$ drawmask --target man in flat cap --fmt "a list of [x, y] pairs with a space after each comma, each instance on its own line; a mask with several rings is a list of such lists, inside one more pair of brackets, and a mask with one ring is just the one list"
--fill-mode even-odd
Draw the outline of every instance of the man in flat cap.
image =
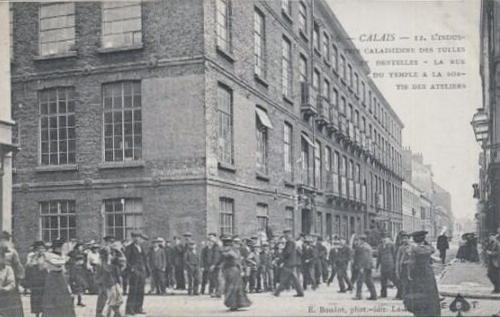
[[157, 295], [164, 294], [165, 292], [164, 279], [165, 275], [166, 263], [166, 255], [164, 249], [163, 250], [164, 238], [158, 237], [153, 240], [153, 246], [149, 251], [148, 258], [151, 271], [151, 293], [155, 291]]
[[304, 293], [299, 281], [296, 275], [296, 268], [299, 264], [299, 260], [297, 256], [297, 251], [294, 240], [292, 236], [291, 229], [285, 229], [283, 233], [286, 240], [285, 246], [281, 253], [280, 257], [278, 261], [281, 267], [280, 276], [280, 282], [278, 287], [274, 293], [275, 296], [279, 296], [280, 294], [288, 285], [292, 285], [295, 289], [297, 293], [294, 297], [303, 297]]
[[371, 246], [367, 242], [367, 236], [363, 234], [359, 236], [359, 242], [355, 248], [354, 253], [354, 265], [358, 268], [359, 272], [356, 283], [356, 295], [354, 299], [358, 300], [362, 299], [362, 289], [364, 283], [367, 287], [370, 293], [368, 300], [376, 300], [377, 298], [375, 287], [373, 283], [372, 276], [373, 263], [372, 260], [373, 256], [373, 252]]
[[395, 273], [395, 266], [396, 250], [394, 245], [388, 235], [383, 237], [381, 242], [378, 247], [377, 266], [376, 264], [377, 269], [380, 268], [381, 280], [381, 290], [380, 297], [384, 298], [387, 297], [387, 286], [389, 279], [393, 284], [393, 285], [397, 286], [397, 281]]
[[221, 247], [217, 238], [217, 234], [213, 232], [208, 234], [208, 240], [210, 246], [208, 252], [208, 264], [209, 270], [208, 274], [209, 278], [209, 294], [213, 297], [221, 297], [221, 290], [219, 284], [219, 276], [220, 268], [222, 260]]
[[129, 282], [129, 291], [126, 306], [126, 315], [145, 314], [143, 308], [144, 296], [145, 280], [150, 274], [150, 273], [147, 261], [147, 256], [145, 251], [141, 245], [146, 236], [139, 232], [134, 232], [131, 234], [133, 242], [125, 248], [125, 254], [127, 261], [127, 267]]

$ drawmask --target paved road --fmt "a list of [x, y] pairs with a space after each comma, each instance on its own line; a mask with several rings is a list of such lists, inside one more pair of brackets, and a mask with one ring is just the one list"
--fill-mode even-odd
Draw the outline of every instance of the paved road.
[[[391, 300], [394, 296], [396, 290], [390, 290], [388, 299], [373, 301], [364, 300], [360, 301], [352, 300], [353, 294], [338, 294], [336, 284], [329, 287], [322, 287], [316, 291], [308, 291], [303, 299], [293, 297], [294, 292], [284, 292], [278, 299], [267, 293], [257, 294], [249, 294], [253, 304], [248, 310], [236, 312], [228, 312], [221, 299], [210, 298], [206, 296], [198, 296], [194, 297], [183, 295], [159, 296], [147, 296], [145, 300], [145, 309], [148, 317], [156, 317], [173, 316], [177, 317], [188, 316], [246, 316], [250, 317], [259, 316], [388, 316], [412, 316], [405, 311], [401, 301]], [[472, 303], [475, 307], [471, 312], [464, 314], [464, 316], [490, 316], [500, 310], [500, 301], [484, 300], [477, 300]], [[77, 316], [84, 317], [95, 317], [94, 311], [96, 296], [85, 296], [84, 302], [89, 306], [82, 308], [76, 308]], [[442, 316], [457, 316], [447, 309], [453, 299], [447, 297], [443, 302]], [[23, 297], [25, 309], [29, 309], [29, 297]], [[25, 316], [30, 316], [28, 310]], [[377, 284], [377, 292], [380, 289]], [[367, 297], [368, 293], [363, 295]]]

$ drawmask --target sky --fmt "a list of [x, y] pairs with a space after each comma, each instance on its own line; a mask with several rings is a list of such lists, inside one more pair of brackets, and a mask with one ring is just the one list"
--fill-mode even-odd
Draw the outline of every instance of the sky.
[[[480, 147], [475, 141], [470, 122], [475, 110], [481, 106], [481, 83], [479, 75], [479, 24], [480, 0], [327, 0], [333, 11], [370, 67], [373, 79], [382, 93], [405, 124], [403, 132], [403, 146], [410, 146], [413, 152], [422, 152], [425, 164], [431, 164], [435, 181], [452, 194], [452, 208], [456, 218], [472, 218], [476, 210], [476, 202], [472, 197], [472, 184], [478, 181], [478, 158]], [[383, 54], [372, 54], [375, 48], [414, 48], [417, 53]], [[416, 60], [417, 66], [412, 65], [382, 66], [376, 64], [377, 60]], [[464, 89], [429, 89], [432, 83], [451, 83], [465, 85]], [[388, 72], [417, 72], [419, 77], [401, 78], [390, 77]], [[427, 89], [398, 89], [397, 84], [414, 84], [426, 84]], [[378, 34], [370, 38], [381, 40], [384, 33], [391, 34], [385, 37], [395, 41], [366, 41], [370, 34]], [[463, 37], [438, 38], [435, 35], [457, 35]], [[457, 77], [446, 77], [449, 71], [461, 74]], [[432, 48], [432, 52], [423, 53], [418, 50]], [[375, 77], [373, 73], [384, 73], [384, 77]], [[422, 78], [422, 71], [426, 72], [428, 77]], [[437, 76], [439, 72], [443, 77], [433, 77], [432, 72]], [[451, 60], [458, 60], [458, 64], [451, 64]], [[439, 53], [438, 48], [447, 48]], [[464, 59], [466, 64], [459, 64]]]

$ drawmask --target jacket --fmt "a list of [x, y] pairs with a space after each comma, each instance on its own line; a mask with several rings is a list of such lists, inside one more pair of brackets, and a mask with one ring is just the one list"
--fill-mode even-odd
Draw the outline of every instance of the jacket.
[[366, 242], [362, 242], [355, 248], [354, 257], [354, 265], [359, 269], [373, 269], [372, 254], [372, 249], [370, 245]]
[[285, 246], [281, 253], [280, 258], [280, 263], [282, 263], [284, 267], [291, 268], [292, 268], [298, 265], [297, 248], [296, 250], [295, 242], [291, 240], [288, 240], [285, 244]]
[[134, 242], [125, 248], [125, 255], [127, 263], [127, 272], [131, 273], [144, 274], [149, 275], [150, 272], [147, 260], [147, 256], [142, 247], [138, 247]]
[[378, 248], [377, 267], [381, 267], [381, 272], [385, 273], [389, 273], [394, 271], [395, 269], [395, 263], [396, 253], [395, 248], [393, 243], [389, 243], [385, 244], [380, 244]]
[[443, 234], [438, 237], [436, 246], [438, 250], [444, 250], [449, 249], [449, 244], [447, 236]]
[[159, 248], [155, 250], [156, 249], [152, 248], [150, 250], [148, 260], [149, 258], [149, 264], [151, 268], [151, 269], [162, 270], [160, 271], [165, 271], [166, 267], [166, 256], [164, 251], [163, 248]]

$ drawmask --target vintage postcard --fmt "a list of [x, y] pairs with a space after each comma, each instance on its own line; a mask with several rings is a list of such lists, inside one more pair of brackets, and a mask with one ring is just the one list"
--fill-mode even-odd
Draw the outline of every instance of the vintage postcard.
[[3, 1], [0, 9], [0, 317], [324, 316], [500, 316], [500, 77], [500, 0], [203, 0]]

